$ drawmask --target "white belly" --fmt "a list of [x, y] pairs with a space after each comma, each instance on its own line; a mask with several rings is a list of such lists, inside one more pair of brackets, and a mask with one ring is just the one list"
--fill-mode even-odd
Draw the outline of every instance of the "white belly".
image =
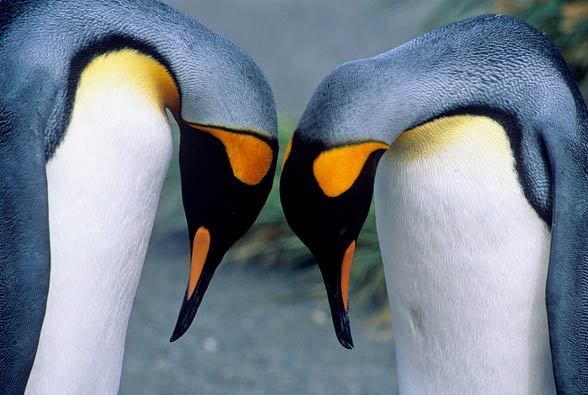
[[514, 162], [505, 132], [496, 122], [484, 117], [460, 116], [435, 121], [403, 134], [383, 157], [377, 171], [375, 194], [378, 231], [390, 301], [395, 339], [400, 394], [555, 394], [548, 335], [545, 289], [549, 253], [550, 231], [525, 199], [514, 168]]
[[164, 112], [139, 90], [133, 89], [123, 72], [121, 80], [103, 81], [102, 89], [79, 89], [71, 122], [63, 142], [47, 165], [51, 254], [50, 285], [46, 313], [37, 354], [27, 388], [27, 394], [117, 394], [119, 384], [127, 323], [149, 240], [161, 188], [171, 156], [172, 142], [171, 132]]

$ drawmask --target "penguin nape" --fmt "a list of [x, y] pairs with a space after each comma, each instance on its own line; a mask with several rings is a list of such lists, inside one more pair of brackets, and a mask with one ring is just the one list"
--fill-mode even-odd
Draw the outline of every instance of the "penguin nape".
[[116, 393], [119, 385], [126, 327], [147, 247], [161, 188], [172, 153], [172, 136], [166, 113], [169, 108], [180, 128], [180, 162], [182, 193], [192, 252], [188, 284], [172, 341], [180, 337], [189, 327], [214, 272], [226, 251], [252, 224], [270, 192], [277, 154], [277, 118], [272, 91], [262, 72], [244, 51], [171, 7], [153, 0], [110, 1], [98, 0], [33, 1], [0, 2], [0, 58], [2, 62], [0, 112], [0, 394], [47, 393], [69, 394]]
[[314, 255], [322, 273], [338, 339], [343, 346], [352, 348], [347, 305], [349, 273], [356, 243], [375, 189], [376, 219], [391, 308], [400, 394], [500, 394], [588, 394], [588, 116], [585, 104], [559, 52], [544, 35], [519, 20], [505, 16], [485, 15], [444, 26], [377, 57], [344, 63], [325, 78], [313, 94], [288, 147], [281, 180], [281, 200], [288, 223]]

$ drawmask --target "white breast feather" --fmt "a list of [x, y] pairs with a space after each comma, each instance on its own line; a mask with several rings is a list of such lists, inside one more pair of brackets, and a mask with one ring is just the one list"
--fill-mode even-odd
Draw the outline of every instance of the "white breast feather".
[[51, 245], [51, 274], [47, 308], [36, 358], [27, 388], [27, 394], [114, 394], [118, 391], [127, 323], [147, 248], [162, 184], [171, 158], [172, 144], [171, 131], [165, 114], [131, 82], [113, 81], [112, 85], [107, 84], [101, 89], [87, 91], [77, 98], [71, 122], [63, 141], [47, 166]]
[[545, 299], [545, 287], [549, 253], [550, 231], [525, 199], [514, 168], [514, 161], [505, 132], [496, 122], [484, 117], [457, 117], [434, 122], [401, 137], [383, 157], [377, 171], [375, 194], [378, 231], [392, 313], [400, 390], [400, 394], [555, 394], [549, 346]]

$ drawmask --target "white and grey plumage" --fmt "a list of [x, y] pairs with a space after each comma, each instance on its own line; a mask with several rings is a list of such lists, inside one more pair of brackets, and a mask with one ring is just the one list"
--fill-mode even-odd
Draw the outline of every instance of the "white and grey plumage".
[[588, 133], [587, 108], [559, 52], [539, 31], [511, 17], [486, 15], [442, 27], [379, 56], [346, 63], [335, 70], [317, 87], [292, 138], [281, 181], [282, 204], [290, 226], [315, 255], [325, 282], [338, 338], [345, 347], [352, 347], [347, 306], [347, 285], [355, 243], [368, 211], [375, 179], [376, 218], [392, 313], [400, 390], [401, 394], [458, 393], [569, 394], [588, 394]]
[[0, 394], [37, 393], [76, 394], [117, 393], [127, 324], [153, 222], [161, 187], [171, 157], [172, 137], [165, 110], [169, 108], [181, 128], [180, 157], [183, 197], [193, 252], [188, 285], [173, 340], [184, 334], [191, 322], [215, 269], [226, 251], [251, 226], [270, 190], [277, 149], [277, 122], [273, 97], [268, 82], [254, 62], [242, 50], [181, 13], [155, 0], [93, 1], [40, 1], [0, 2], [0, 52], [2, 61], [0, 111], [0, 336]]

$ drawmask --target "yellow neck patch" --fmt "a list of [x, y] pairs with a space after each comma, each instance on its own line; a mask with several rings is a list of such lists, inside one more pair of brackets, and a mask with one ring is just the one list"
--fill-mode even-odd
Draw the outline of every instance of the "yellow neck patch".
[[192, 124], [198, 130], [211, 134], [220, 140], [224, 145], [234, 176], [242, 182], [248, 185], [258, 185], [269, 171], [273, 160], [273, 152], [269, 144], [259, 138], [251, 135], [241, 134], [220, 129]]
[[76, 103], [80, 92], [90, 92], [102, 89], [112, 89], [112, 86], [129, 89], [136, 90], [157, 108], [163, 110], [167, 107], [177, 116], [179, 112], [179, 90], [172, 76], [163, 65], [151, 57], [131, 49], [125, 49], [98, 56], [91, 61], [82, 72], [76, 95]]
[[377, 150], [388, 149], [389, 145], [379, 142], [367, 142], [357, 144], [339, 147], [322, 152], [315, 160], [313, 164], [313, 173], [322, 191], [329, 197], [336, 197], [344, 193], [354, 184], [370, 154]]
[[508, 140], [505, 136], [504, 128], [494, 120], [486, 116], [466, 115], [453, 116], [440, 118], [404, 132], [396, 139], [390, 148], [389, 153], [401, 159], [419, 159], [427, 157], [460, 143], [466, 143], [473, 139], [482, 144], [490, 150], [511, 155], [511, 151]]

